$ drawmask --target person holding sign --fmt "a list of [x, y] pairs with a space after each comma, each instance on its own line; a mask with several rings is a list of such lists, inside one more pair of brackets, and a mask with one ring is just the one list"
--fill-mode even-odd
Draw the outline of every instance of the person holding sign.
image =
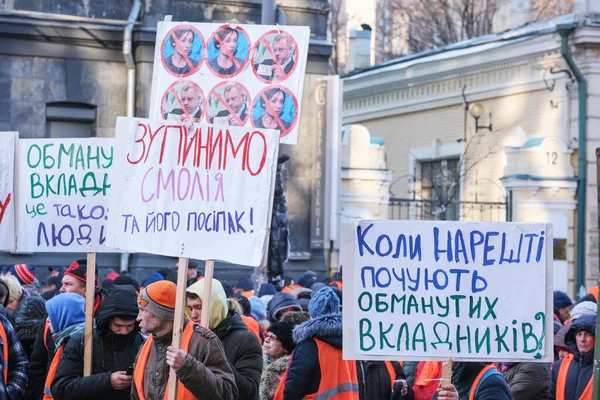
[[179, 94], [179, 99], [181, 100], [179, 108], [174, 108], [169, 112], [164, 114], [164, 118], [169, 121], [186, 122], [190, 122], [197, 123], [202, 117], [202, 94], [200, 90], [197, 86], [190, 84], [184, 84]]
[[587, 400], [592, 398], [593, 382], [593, 371], [595, 339], [596, 319], [596, 315], [583, 315], [576, 320], [571, 326], [565, 336], [565, 343], [572, 353], [568, 355], [554, 364], [552, 372], [552, 389], [549, 399], [554, 400], [576, 400], [583, 399]]
[[62, 359], [58, 367], [51, 389], [56, 398], [62, 400], [97, 399], [126, 400], [130, 399], [131, 376], [127, 374], [128, 368], [133, 366], [137, 354], [144, 341], [136, 322], [138, 312], [136, 291], [131, 285], [124, 286], [112, 285], [108, 290], [103, 302], [95, 315], [96, 325], [93, 331], [93, 356], [92, 375], [84, 377], [84, 332], [73, 335], [65, 347]]
[[186, 320], [184, 324], [181, 349], [171, 347], [177, 287], [174, 283], [167, 281], [158, 281], [149, 285], [140, 292], [137, 300], [139, 312], [137, 319], [143, 332], [150, 335], [139, 352], [134, 371], [131, 400], [165, 400], [170, 367], [176, 371], [178, 381], [177, 399], [186, 400], [199, 399], [208, 400], [237, 399], [238, 393], [233, 373], [227, 361], [222, 345], [216, 335], [209, 330]]
[[497, 370], [493, 364], [488, 364], [477, 362], [459, 362], [453, 364], [452, 384], [443, 383], [438, 390], [438, 400], [514, 400], [504, 376]]
[[[263, 363], [262, 349], [257, 337], [249, 331], [243, 320], [237, 312], [228, 308], [228, 301], [221, 283], [213, 278], [210, 296], [210, 307], [208, 328], [215, 333], [223, 345], [227, 359], [233, 371], [235, 378], [235, 382], [239, 392], [239, 396], [231, 399], [244, 400], [253, 400], [257, 398]], [[204, 281], [191, 285], [186, 291], [187, 311], [193, 322], [200, 323], [201, 313], [203, 306], [202, 300], [204, 293]]]
[[276, 34], [272, 43], [272, 51], [271, 56], [274, 58], [264, 60], [260, 63], [253, 66], [257, 74], [264, 80], [272, 82], [279, 82], [285, 80], [293, 70], [295, 65], [294, 53], [295, 49], [295, 44], [292, 38], [285, 33]]
[[359, 387], [355, 361], [346, 361], [342, 359], [342, 316], [340, 312], [340, 302], [338, 297], [330, 287], [323, 287], [310, 299], [309, 308], [310, 320], [302, 324], [294, 330], [294, 339], [297, 345], [293, 353], [287, 373], [280, 385], [275, 396], [275, 400], [300, 400], [310, 396], [318, 399], [322, 393], [324, 398], [333, 398], [342, 393], [346, 394], [350, 398], [358, 399]]

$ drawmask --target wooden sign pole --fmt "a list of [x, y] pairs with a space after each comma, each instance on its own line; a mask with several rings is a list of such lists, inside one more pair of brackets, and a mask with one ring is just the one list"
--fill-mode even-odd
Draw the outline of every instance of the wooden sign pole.
[[94, 313], [95, 291], [96, 259], [96, 252], [91, 252], [87, 254], [86, 289], [86, 296], [85, 311], [86, 315], [85, 324], [84, 362], [83, 376], [90, 376], [92, 372], [93, 342], [93, 327]]
[[451, 359], [448, 359], [448, 360], [442, 363], [442, 375], [441, 379], [440, 386], [451, 383], [451, 380], [453, 372], [453, 363]]
[[[176, 348], [181, 348], [181, 338], [184, 326], [185, 290], [186, 292], [187, 280], [188, 258], [179, 258], [177, 278], [177, 290], [175, 308], [173, 330], [172, 346]], [[171, 367], [170, 371], [167, 391], [168, 389], [168, 400], [175, 400], [177, 396], [177, 379], [175, 370]]]
[[204, 281], [203, 279], [204, 289], [204, 295], [202, 301], [201, 324], [205, 328], [209, 329], [210, 305], [210, 299], [212, 288], [212, 283], [214, 272], [214, 261], [205, 261]]

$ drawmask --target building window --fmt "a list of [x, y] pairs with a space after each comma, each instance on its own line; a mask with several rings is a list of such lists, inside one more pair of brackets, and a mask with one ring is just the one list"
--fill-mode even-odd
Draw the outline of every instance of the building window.
[[426, 200], [430, 202], [430, 218], [437, 220], [459, 220], [460, 182], [460, 160], [456, 158], [450, 159], [442, 159], [420, 162], [420, 188], [422, 199]]
[[66, 102], [56, 102], [46, 104], [46, 138], [87, 138], [95, 136], [96, 106], [82, 103]]

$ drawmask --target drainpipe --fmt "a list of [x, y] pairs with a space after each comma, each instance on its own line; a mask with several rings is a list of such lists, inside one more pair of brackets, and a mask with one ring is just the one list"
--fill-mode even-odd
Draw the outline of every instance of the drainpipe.
[[[136, 67], [132, 49], [132, 41], [133, 29], [141, 11], [142, 0], [134, 0], [124, 31], [123, 42], [123, 52], [124, 58], [127, 68], [127, 94], [126, 113], [127, 117], [133, 117], [135, 113], [135, 101], [136, 79]], [[122, 253], [120, 259], [120, 272], [129, 272], [129, 265], [130, 253]]]
[[575, 76], [578, 83], [578, 147], [578, 186], [577, 209], [577, 258], [576, 293], [579, 292], [580, 287], [584, 285], [585, 275], [585, 239], [586, 211], [586, 192], [587, 176], [586, 161], [587, 117], [587, 81], [573, 59], [569, 49], [568, 39], [575, 27], [573, 24], [565, 24], [556, 26], [557, 31], [561, 37], [561, 54], [572, 72]]

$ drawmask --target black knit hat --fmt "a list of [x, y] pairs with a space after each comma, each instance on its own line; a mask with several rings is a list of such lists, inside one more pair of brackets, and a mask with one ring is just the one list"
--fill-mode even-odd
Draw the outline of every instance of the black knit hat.
[[[64, 274], [65, 275], [74, 277], [80, 281], [85, 283], [87, 279], [87, 260], [83, 259], [75, 260], [67, 269]], [[96, 270], [95, 279], [95, 286], [99, 285], [98, 284], [98, 275]]]
[[281, 343], [286, 353], [291, 354], [295, 348], [296, 344], [294, 342], [292, 333], [294, 328], [297, 324], [292, 321], [284, 321], [280, 322], [277, 322], [273, 324], [268, 328], [268, 332], [273, 333]]

